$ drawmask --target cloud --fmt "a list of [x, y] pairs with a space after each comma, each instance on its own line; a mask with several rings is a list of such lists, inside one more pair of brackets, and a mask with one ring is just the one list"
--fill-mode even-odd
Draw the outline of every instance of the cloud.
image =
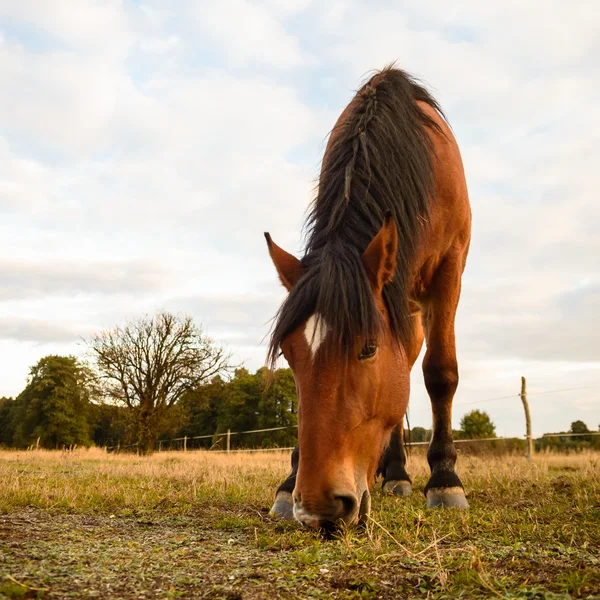
[[[194, 296], [173, 298], [167, 302], [166, 308], [173, 311], [180, 310], [192, 315], [197, 321], [202, 323], [207, 332], [213, 337], [235, 348], [241, 347], [259, 350], [266, 354], [267, 333], [271, 323], [284, 297], [284, 290], [276, 285], [271, 293], [221, 294], [203, 294]], [[247, 359], [243, 351], [239, 353], [241, 359]], [[259, 360], [264, 363], [264, 357]]]
[[595, 308], [600, 300], [600, 288], [596, 285], [583, 286], [566, 292], [559, 291], [554, 294], [541, 293], [533, 289], [539, 281], [494, 286], [490, 289], [470, 293], [460, 308], [460, 318], [461, 346], [469, 356], [492, 356], [498, 359], [507, 358], [518, 358], [532, 360], [600, 362], [600, 355], [596, 340], [600, 339], [600, 324], [595, 314]]
[[113, 114], [120, 100], [120, 91], [128, 92], [129, 85], [121, 69], [97, 56], [91, 56], [60, 50], [40, 54], [27, 50], [17, 43], [6, 42], [0, 46], [0, 65], [4, 92], [0, 98], [1, 124], [6, 137], [12, 138], [19, 135], [21, 143], [25, 142], [42, 150], [75, 154], [88, 154], [98, 147], [105, 148], [111, 144], [110, 136]]
[[84, 262], [71, 261], [62, 263], [0, 260], [0, 279], [2, 283], [0, 290], [0, 300], [7, 300], [60, 295], [96, 294], [101, 295], [112, 294], [157, 292], [167, 284], [168, 278], [166, 271], [155, 264], [145, 263], [140, 261]]
[[[5, 2], [0, 3], [0, 19], [7, 24], [17, 23], [31, 27], [31, 38], [49, 36], [48, 43], [59, 44], [67, 49], [95, 53], [104, 53], [106, 58], [124, 57], [130, 45], [132, 37], [128, 22], [128, 18], [121, 2], [115, 1], [104, 2], [97, 0], [64, 0], [59, 10], [48, 4], [40, 4], [33, 0], [24, 0], [17, 3]], [[106, 33], [110, 33], [110, 44], [107, 44]]]
[[268, 8], [247, 0], [224, 0], [218, 3], [194, 3], [192, 13], [198, 30], [211, 38], [214, 44], [224, 55], [228, 63], [234, 66], [246, 66], [256, 63], [282, 69], [287, 69], [303, 65], [307, 59], [300, 47], [299, 41], [280, 24], [275, 16]]
[[19, 156], [10, 150], [8, 143], [4, 138], [0, 137], [0, 209], [7, 214], [14, 211], [22, 211], [34, 214], [44, 206], [48, 204], [50, 199], [52, 186], [50, 182], [52, 175], [51, 169], [37, 161], [26, 156]]
[[54, 323], [45, 319], [36, 319], [14, 318], [0, 318], [0, 339], [21, 342], [34, 342], [39, 344], [48, 343], [70, 343], [76, 341], [83, 333], [80, 328], [75, 327], [61, 323]]

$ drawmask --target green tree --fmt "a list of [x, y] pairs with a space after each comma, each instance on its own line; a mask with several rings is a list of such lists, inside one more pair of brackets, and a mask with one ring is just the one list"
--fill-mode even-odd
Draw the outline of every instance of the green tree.
[[129, 408], [140, 454], [153, 453], [157, 437], [172, 413], [175, 406], [187, 392], [194, 389], [217, 374], [227, 372], [229, 368], [229, 356], [197, 327], [191, 317], [176, 316], [166, 312], [161, 312], [153, 317], [145, 317], [117, 328], [99, 333], [92, 337], [89, 343], [91, 353], [96, 363], [105, 394], [114, 401]]
[[486, 412], [478, 410], [473, 410], [462, 417], [460, 424], [460, 431], [462, 439], [468, 439], [489, 438], [496, 437], [495, 426]]
[[[224, 433], [229, 429], [236, 432], [247, 431], [261, 428], [260, 411], [261, 396], [264, 391], [264, 381], [244, 368], [240, 368], [235, 370], [234, 377], [226, 384], [225, 402], [219, 406], [218, 413], [217, 433]], [[237, 445], [249, 440], [236, 436], [236, 440], [231, 440]]]
[[259, 402], [259, 428], [287, 427], [285, 429], [253, 435], [261, 437], [256, 443], [262, 447], [287, 447], [294, 446], [297, 441], [297, 395], [295, 381], [291, 369], [279, 369], [271, 374], [268, 369], [262, 367], [256, 374], [263, 390]]
[[38, 441], [43, 448], [58, 448], [77, 444], [87, 446], [91, 445], [89, 416], [94, 389], [92, 383], [92, 374], [88, 367], [72, 356], [61, 356], [51, 355], [43, 358], [31, 368], [26, 388], [16, 399], [12, 417], [15, 427], [12, 443], [18, 447], [26, 447]]
[[417, 443], [426, 442], [431, 439], [431, 430], [418, 426], [415, 427], [410, 430], [410, 441]]
[[110, 404], [104, 403], [93, 404], [90, 419], [93, 425], [93, 440], [96, 445], [102, 447], [106, 446], [110, 447], [117, 446], [121, 446], [132, 443], [131, 434], [131, 425], [126, 408], [119, 405]]
[[573, 433], [582, 434], [589, 433], [590, 431], [587, 426], [583, 421], [579, 420], [576, 421], [571, 423], [570, 432]]
[[[570, 432], [572, 433], [579, 434], [578, 436], [581, 442], [592, 442], [592, 436], [581, 435], [584, 434], [590, 433], [588, 426], [582, 420], [578, 420], [571, 423]], [[572, 438], [576, 441], [578, 439]]]
[[[180, 402], [184, 414], [183, 425], [179, 432], [177, 437], [214, 436], [218, 427], [219, 411], [226, 401], [226, 392], [227, 384], [220, 375], [216, 375], [212, 380], [189, 391], [183, 396]], [[206, 448], [212, 446], [212, 439], [208, 438], [190, 441], [190, 447]]]
[[[241, 368], [236, 370], [233, 377], [227, 382], [218, 376], [184, 395], [180, 403], [184, 414], [184, 424], [176, 437], [212, 436], [212, 439], [188, 440], [188, 447], [206, 447], [216, 443], [223, 447], [225, 434], [228, 429], [237, 433], [231, 437], [231, 447], [283, 447], [296, 445], [297, 437], [297, 400], [295, 383], [290, 369], [281, 369], [272, 373], [264, 367], [253, 374], [246, 369]], [[257, 433], [240, 434], [236, 432], [270, 428], [286, 427], [275, 431], [261, 431]]]
[[297, 401], [295, 384], [291, 370], [282, 368], [273, 373], [263, 367], [253, 374], [245, 369], [236, 369], [235, 376], [226, 384], [224, 399], [219, 411], [217, 432], [224, 433], [228, 428], [234, 431], [247, 431], [286, 427], [286, 429], [236, 435], [232, 440], [232, 445], [243, 447], [281, 447], [295, 445], [297, 438]]
[[0, 445], [12, 446], [13, 440], [15, 426], [13, 417], [14, 415], [14, 408], [16, 405], [15, 399], [8, 397], [2, 397], [0, 400]]

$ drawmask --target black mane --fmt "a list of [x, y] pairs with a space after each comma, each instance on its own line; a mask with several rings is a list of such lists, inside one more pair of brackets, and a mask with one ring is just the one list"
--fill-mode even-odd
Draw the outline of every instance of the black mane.
[[372, 77], [358, 92], [347, 117], [333, 133], [337, 136], [324, 159], [316, 197], [305, 226], [307, 241], [306, 253], [302, 261], [306, 271], [282, 305], [276, 317], [269, 348], [269, 362], [274, 365], [283, 339], [312, 314], [317, 312], [328, 326], [330, 344], [346, 356], [354, 348], [359, 337], [364, 341], [376, 339], [381, 329], [381, 321], [361, 258], [363, 252], [381, 227], [386, 213], [390, 211], [397, 226], [399, 239], [396, 270], [393, 280], [384, 288], [383, 297], [389, 313], [391, 333], [400, 344], [405, 345], [413, 335], [407, 296], [412, 285], [410, 267], [418, 242], [428, 221], [429, 204], [434, 184], [434, 151], [426, 127], [440, 131], [439, 126], [418, 108], [416, 101], [425, 102], [444, 116], [436, 100], [408, 74], [392, 67], [388, 67]]

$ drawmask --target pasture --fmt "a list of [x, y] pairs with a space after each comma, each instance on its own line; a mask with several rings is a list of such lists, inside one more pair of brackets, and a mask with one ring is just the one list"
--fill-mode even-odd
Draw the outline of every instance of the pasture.
[[412, 455], [407, 464], [416, 490], [408, 500], [385, 496], [378, 490], [374, 493], [371, 519], [366, 526], [346, 529], [329, 540], [294, 523], [274, 522], [268, 515], [275, 489], [288, 472], [289, 452], [218, 454], [205, 452], [159, 453], [147, 458], [130, 455], [112, 455], [96, 449], [70, 452], [32, 451], [0, 451], [0, 597], [5, 598], [331, 598], [600, 598], [600, 455], [537, 455], [532, 465], [519, 456], [485, 458], [460, 455], [457, 465], [471, 506], [470, 511], [426, 510], [422, 491], [429, 474], [424, 457]]

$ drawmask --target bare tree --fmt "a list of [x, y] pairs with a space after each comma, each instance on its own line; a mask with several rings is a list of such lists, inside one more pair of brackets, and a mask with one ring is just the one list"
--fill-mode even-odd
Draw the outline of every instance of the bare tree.
[[161, 422], [167, 413], [188, 390], [193, 389], [216, 374], [229, 371], [230, 356], [211, 339], [205, 336], [201, 328], [195, 325], [191, 317], [173, 315], [166, 312], [161, 312], [153, 317], [144, 317], [120, 327], [95, 334], [88, 343], [102, 381], [104, 390], [108, 397], [125, 405], [131, 409], [138, 442], [138, 451], [143, 454], [152, 453]]

